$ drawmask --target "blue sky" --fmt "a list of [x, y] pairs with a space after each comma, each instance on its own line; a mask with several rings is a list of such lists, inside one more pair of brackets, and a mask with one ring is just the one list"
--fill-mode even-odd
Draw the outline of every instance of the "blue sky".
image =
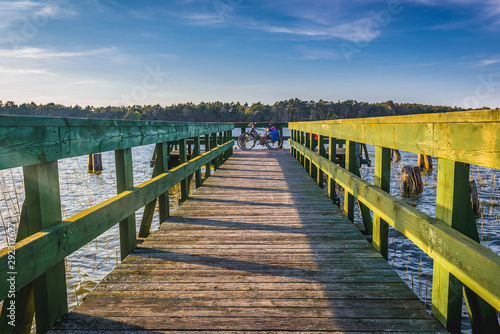
[[0, 100], [4, 101], [90, 105], [94, 106], [144, 104], [170, 105], [174, 103], [210, 101], [273, 103], [280, 100], [295, 98], [306, 100], [352, 100], [372, 102], [387, 101], [432, 104], [477, 108], [482, 106], [500, 107], [500, 0], [329, 0], [308, 1], [304, 0], [173, 0], [169, 1], [53, 0], [36, 0], [0, 1]]

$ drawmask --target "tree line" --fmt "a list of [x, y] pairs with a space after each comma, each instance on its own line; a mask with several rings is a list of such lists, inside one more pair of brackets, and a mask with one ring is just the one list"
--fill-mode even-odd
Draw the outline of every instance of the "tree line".
[[0, 114], [9, 115], [18, 115], [114, 119], [176, 121], [211, 122], [282, 122], [372, 117], [447, 112], [463, 110], [457, 107], [439, 106], [405, 103], [396, 103], [389, 101], [378, 103], [359, 102], [351, 100], [333, 102], [329, 101], [304, 101], [297, 98], [284, 101], [280, 101], [271, 105], [258, 102], [251, 105], [247, 104], [218, 102], [202, 102], [198, 104], [189, 103], [175, 104], [170, 106], [152, 105], [117, 106], [97, 107], [90, 106], [82, 107], [78, 105], [72, 106], [51, 103], [45, 104], [25, 103], [18, 105], [11, 101], [4, 103], [0, 100]]

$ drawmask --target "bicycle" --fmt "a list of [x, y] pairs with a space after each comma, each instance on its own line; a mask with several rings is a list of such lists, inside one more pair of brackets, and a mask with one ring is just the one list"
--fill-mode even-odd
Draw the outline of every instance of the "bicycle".
[[251, 128], [250, 131], [243, 133], [238, 137], [237, 142], [238, 146], [243, 150], [247, 151], [252, 149], [257, 143], [262, 146], [266, 146], [270, 150], [277, 150], [282, 147], [283, 141], [281, 134], [279, 134], [279, 140], [272, 140], [271, 133], [271, 125], [267, 126], [263, 135], [257, 132], [255, 128], [255, 123], [250, 123], [249, 126]]

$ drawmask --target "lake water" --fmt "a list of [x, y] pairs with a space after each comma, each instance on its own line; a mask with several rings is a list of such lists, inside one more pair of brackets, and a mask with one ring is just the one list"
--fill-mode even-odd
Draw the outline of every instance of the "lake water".
[[[64, 219], [114, 196], [116, 191], [114, 152], [103, 152], [104, 171], [99, 175], [87, 173], [87, 156], [59, 160], [59, 166], [63, 220]], [[67, 277], [67, 290], [70, 309], [80, 304], [84, 296], [102, 280], [120, 261], [118, 224], [74, 253], [66, 259]], [[390, 227], [389, 262], [426, 305], [430, 310], [432, 280], [432, 260], [398, 232]], [[471, 171], [471, 179], [476, 179], [482, 207], [482, 217], [478, 218], [478, 226], [482, 243], [500, 255], [499, 201], [500, 197], [499, 186], [500, 180], [498, 170], [472, 166]], [[0, 248], [7, 247], [6, 229], [17, 226], [24, 197], [24, 187], [21, 167], [0, 171]], [[436, 181], [437, 171], [437, 159], [433, 159], [435, 172], [423, 175], [425, 189], [422, 194], [404, 200], [430, 216], [435, 216]], [[154, 150], [154, 144], [132, 149], [134, 164], [134, 184], [139, 184], [151, 178], [152, 170], [150, 163]], [[391, 169], [391, 194], [401, 199], [401, 170], [404, 165], [417, 165], [417, 154], [401, 152], [402, 158], [401, 162], [393, 163]], [[180, 196], [180, 186], [175, 186], [170, 193], [171, 212], [177, 208]], [[363, 166], [361, 173], [363, 178], [372, 183], [374, 167]], [[464, 310], [463, 332], [471, 330]], [[137, 228], [139, 228], [142, 216], [142, 209], [136, 213]], [[373, 146], [368, 149], [373, 166], [375, 160]], [[158, 214], [155, 215], [152, 227], [153, 231], [158, 228]], [[356, 214], [356, 221], [361, 222], [360, 214]], [[238, 135], [240, 130], [235, 130], [234, 135]], [[287, 128], [284, 135], [289, 135]], [[290, 148], [286, 142], [285, 148]]]

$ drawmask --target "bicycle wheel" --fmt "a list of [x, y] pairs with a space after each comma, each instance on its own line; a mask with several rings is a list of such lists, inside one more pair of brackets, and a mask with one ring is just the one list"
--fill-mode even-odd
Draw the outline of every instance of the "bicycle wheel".
[[270, 135], [267, 135], [265, 139], [265, 145], [268, 149], [273, 150], [277, 150], [281, 148], [283, 141], [282, 137], [280, 136], [279, 140], [275, 141], [272, 140]]
[[250, 150], [255, 146], [256, 142], [255, 138], [251, 135], [248, 133], [243, 133], [238, 137], [237, 142], [238, 146], [243, 150]]

